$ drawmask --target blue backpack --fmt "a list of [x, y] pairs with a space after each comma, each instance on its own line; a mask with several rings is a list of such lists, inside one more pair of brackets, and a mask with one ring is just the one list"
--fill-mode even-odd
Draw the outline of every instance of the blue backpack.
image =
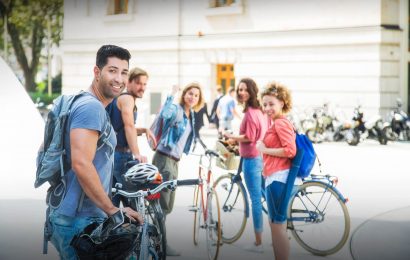
[[299, 134], [296, 130], [296, 146], [298, 151], [303, 150], [303, 156], [301, 160], [299, 171], [297, 175], [297, 177], [304, 178], [308, 177], [315, 163], [316, 157], [317, 157], [312, 143], [305, 134]]

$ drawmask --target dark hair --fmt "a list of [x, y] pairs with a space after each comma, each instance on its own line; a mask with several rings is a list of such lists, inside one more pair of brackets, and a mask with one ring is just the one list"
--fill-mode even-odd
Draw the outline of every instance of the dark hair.
[[[253, 79], [249, 78], [245, 78], [241, 79], [236, 90], [237, 97], [237, 101], [245, 106], [244, 107], [243, 113], [247, 111], [248, 107], [259, 109], [261, 108], [260, 103], [258, 99], [258, 89], [257, 85]], [[238, 92], [239, 92], [239, 87], [240, 83], [244, 83], [246, 85], [246, 89], [249, 94], [249, 98], [247, 102], [243, 103]]]
[[116, 57], [122, 60], [126, 60], [129, 64], [129, 61], [131, 57], [131, 55], [128, 50], [125, 49], [121, 47], [113, 45], [104, 45], [102, 46], [101, 46], [97, 53], [96, 58], [96, 66], [100, 69], [101, 69], [107, 64], [109, 56], [110, 57]]

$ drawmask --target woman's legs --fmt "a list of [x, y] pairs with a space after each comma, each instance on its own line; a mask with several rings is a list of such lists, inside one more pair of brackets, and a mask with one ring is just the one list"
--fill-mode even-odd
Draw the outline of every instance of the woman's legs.
[[287, 235], [286, 228], [286, 223], [284, 224], [280, 224], [272, 223], [271, 221], [270, 226], [271, 228], [272, 242], [275, 258], [275, 260], [287, 260], [289, 257], [290, 247], [290, 243]]
[[[283, 192], [285, 192], [285, 184], [280, 182], [274, 181], [266, 188], [266, 200], [268, 208], [272, 239], [272, 243], [275, 256], [275, 260], [287, 260], [289, 257], [290, 248], [290, 244], [287, 233], [287, 224], [286, 213], [281, 215], [278, 211], [281, 203], [289, 203], [289, 201], [283, 201]], [[292, 192], [296, 191], [296, 186], [294, 186]]]
[[260, 156], [253, 158], [243, 158], [243, 169], [245, 181], [250, 197], [252, 205], [252, 214], [254, 227], [255, 237], [255, 245], [261, 245], [262, 241], [263, 221], [261, 195], [262, 197], [262, 160]]

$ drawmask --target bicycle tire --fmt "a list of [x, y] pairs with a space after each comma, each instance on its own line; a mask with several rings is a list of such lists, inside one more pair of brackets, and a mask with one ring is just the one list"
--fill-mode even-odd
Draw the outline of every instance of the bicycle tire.
[[[140, 234], [137, 239], [138, 239], [137, 246], [134, 255], [137, 259], [141, 258], [141, 254], [143, 256], [148, 254], [150, 256], [148, 258], [142, 257], [146, 259], [151, 259], [166, 260], [166, 232], [164, 220], [162, 210], [159, 204], [159, 200], [154, 200], [149, 202], [146, 208], [147, 219], [148, 223], [146, 235], [146, 239], [150, 245], [144, 252], [141, 251], [142, 239], [143, 239], [142, 230]], [[130, 200], [130, 207], [135, 210], [137, 210], [137, 205], [135, 200]], [[153, 249], [154, 247], [154, 252], [149, 248]], [[146, 227], [144, 224], [142, 227]]]
[[245, 229], [247, 222], [247, 217], [246, 210], [248, 201], [245, 194], [243, 186], [236, 182], [232, 183], [232, 174], [226, 174], [221, 176], [215, 181], [214, 185], [214, 189], [220, 200], [220, 208], [222, 236], [222, 240], [224, 243], [231, 244], [238, 240], [242, 235]]
[[305, 183], [299, 187], [297, 193], [292, 198], [288, 212], [288, 228], [299, 245], [314, 255], [324, 256], [336, 253], [344, 246], [348, 238], [350, 231], [350, 217], [345, 203], [335, 190], [335, 188], [324, 183], [314, 181]]
[[199, 199], [200, 189], [199, 185], [197, 186], [195, 186], [194, 195], [194, 218], [193, 237], [193, 242], [196, 247], [199, 243], [199, 232], [202, 219], [202, 211], [201, 204]]
[[152, 222], [158, 230], [158, 234], [153, 237], [150, 236], [151, 239], [155, 239], [157, 241], [151, 241], [154, 243], [155, 247], [155, 252], [156, 252], [158, 256], [158, 260], [166, 260], [166, 247], [167, 243], [166, 238], [166, 231], [164, 219], [164, 215], [163, 213], [158, 199], [157, 199], [150, 201], [148, 207], [148, 212], [153, 213], [150, 216]]
[[216, 260], [218, 256], [221, 243], [220, 210], [218, 197], [215, 191], [211, 190], [207, 197], [207, 206], [206, 233], [206, 237], [208, 257], [209, 260]]

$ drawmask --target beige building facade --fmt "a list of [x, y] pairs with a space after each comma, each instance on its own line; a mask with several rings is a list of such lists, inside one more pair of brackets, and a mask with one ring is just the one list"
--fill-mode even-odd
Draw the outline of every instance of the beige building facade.
[[[407, 109], [409, 102], [409, 5], [407, 0], [289, 0], [285, 1], [273, 0], [112, 0], [65, 0], [64, 6], [63, 75], [63, 93], [72, 93], [90, 86], [96, 50], [103, 44], [116, 44], [129, 49], [132, 55], [130, 66], [138, 66], [148, 71], [150, 75], [148, 89], [140, 108], [148, 115], [156, 112], [172, 84], [184, 85], [195, 80], [204, 86], [206, 99], [211, 103], [215, 95], [215, 85], [220, 84], [226, 88], [237, 83], [243, 77], [252, 77], [261, 88], [271, 80], [279, 81], [290, 87], [293, 92], [295, 105], [299, 110], [320, 106], [325, 102], [330, 102], [350, 115], [356, 105], [360, 104], [368, 114], [384, 114], [395, 105], [396, 98], [401, 98]], [[151, 120], [147, 115], [145, 122]]]

